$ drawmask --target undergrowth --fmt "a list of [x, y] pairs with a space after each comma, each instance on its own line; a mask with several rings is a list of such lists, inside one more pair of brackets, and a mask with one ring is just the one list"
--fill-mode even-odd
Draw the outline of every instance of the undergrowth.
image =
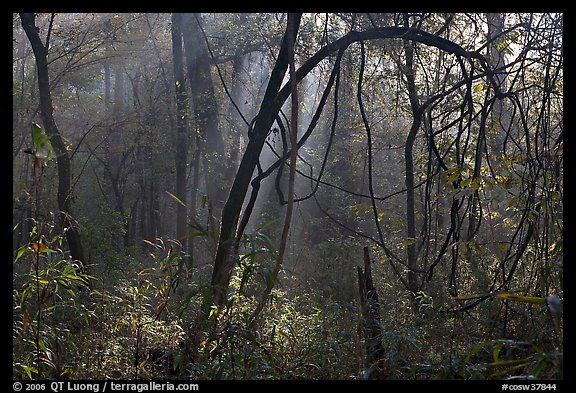
[[[315, 293], [312, 284], [302, 291], [297, 278], [286, 274], [280, 278], [264, 311], [255, 324], [250, 325], [250, 315], [256, 305], [258, 291], [268, 278], [265, 273], [267, 253], [258, 248], [260, 254], [248, 255], [240, 263], [232, 280], [226, 310], [209, 317], [219, 319], [212, 335], [200, 326], [198, 318], [206, 288], [194, 283], [205, 281], [192, 266], [186, 266], [177, 243], [158, 239], [145, 245], [151, 252], [137, 263], [131, 262], [132, 274], [110, 272], [100, 280], [90, 276], [58, 248], [39, 249], [35, 240], [20, 249], [14, 262], [13, 295], [13, 377], [19, 379], [170, 379], [355, 379], [370, 378], [375, 365], [365, 364], [364, 344], [357, 301], [336, 300], [322, 291]], [[562, 377], [562, 347], [533, 340], [491, 337], [480, 320], [495, 307], [480, 308], [469, 316], [453, 314], [435, 304], [434, 296], [423, 292], [410, 297], [391, 285], [380, 285], [382, 343], [385, 353], [378, 366], [383, 370], [378, 378], [397, 379], [492, 379], [515, 377], [554, 379]], [[545, 310], [534, 308], [530, 311], [545, 321]], [[57, 235], [50, 244], [59, 243]]]

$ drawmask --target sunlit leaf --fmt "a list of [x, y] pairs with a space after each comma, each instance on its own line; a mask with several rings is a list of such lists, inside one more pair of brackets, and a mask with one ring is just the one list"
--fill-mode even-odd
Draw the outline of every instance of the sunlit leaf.
[[417, 240], [418, 239], [412, 238], [406, 238], [400, 243], [400, 247], [405, 248], [406, 248], [412, 245], [416, 244]]
[[484, 89], [484, 87], [482, 83], [479, 83], [475, 85], [473, 90], [475, 94], [476, 93], [481, 93]]
[[173, 194], [167, 191], [165, 191], [168, 195], [181, 205], [185, 207], [186, 207], [186, 204], [185, 204], [177, 197]]
[[27, 248], [24, 246], [20, 248], [17, 253], [15, 260], [15, 262], [19, 260], [22, 256], [26, 250]]
[[21, 365], [24, 370], [26, 373], [29, 379], [32, 379], [32, 377], [31, 373], [34, 372], [36, 375], [37, 373], [37, 369], [34, 367], [27, 366], [25, 365]]
[[561, 252], [563, 247], [563, 240], [558, 240], [558, 241], [553, 243], [549, 248], [549, 253], [554, 253], [552, 252], [557, 251]]
[[545, 303], [545, 299], [541, 297], [526, 296], [514, 294], [512, 293], [500, 293], [496, 295], [496, 297], [503, 300], [511, 300], [511, 301], [527, 303], [534, 304], [543, 304]]
[[480, 180], [479, 178], [475, 178], [475, 179], [471, 181], [469, 186], [473, 191], [477, 191], [480, 187]]
[[218, 307], [213, 305], [212, 307], [211, 305], [211, 309], [210, 311], [208, 319], [209, 317], [209, 319], [213, 317], [215, 315], [217, 315], [218, 309]]
[[34, 123], [32, 124], [33, 134], [33, 140], [34, 146], [33, 153], [35, 158], [34, 163], [34, 167], [40, 167], [44, 161], [49, 159], [51, 155], [52, 148], [49, 135], [44, 135], [41, 128], [38, 124]]
[[41, 128], [37, 123], [33, 123], [32, 125], [33, 137], [33, 142], [37, 150], [38, 147], [41, 143], [42, 132]]
[[158, 245], [149, 241], [149, 240], [144, 239], [142, 240], [145, 244], [146, 243], [156, 248], [160, 249], [161, 247]]
[[32, 245], [32, 249], [33, 249], [35, 253], [45, 252], [46, 248], [43, 243], [33, 243]]

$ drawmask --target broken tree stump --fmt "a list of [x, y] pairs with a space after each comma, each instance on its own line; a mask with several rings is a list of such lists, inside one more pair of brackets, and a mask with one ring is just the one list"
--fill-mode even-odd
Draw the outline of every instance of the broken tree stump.
[[362, 318], [362, 327], [365, 343], [365, 350], [366, 354], [365, 361], [365, 372], [368, 378], [378, 378], [382, 373], [380, 360], [384, 357], [384, 349], [381, 342], [382, 334], [380, 314], [380, 308], [377, 291], [374, 285], [371, 270], [371, 262], [368, 247], [364, 247], [364, 270], [359, 266], [357, 266], [360, 303]]

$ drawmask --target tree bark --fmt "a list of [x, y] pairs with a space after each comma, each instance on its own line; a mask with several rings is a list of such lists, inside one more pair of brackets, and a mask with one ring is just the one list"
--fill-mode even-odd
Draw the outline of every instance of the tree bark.
[[289, 69], [291, 92], [291, 111], [290, 134], [290, 169], [288, 185], [288, 197], [286, 214], [281, 239], [277, 260], [275, 266], [257, 307], [251, 317], [253, 324], [256, 319], [263, 308], [267, 300], [278, 277], [284, 257], [291, 223], [294, 201], [294, 188], [298, 142], [297, 136], [298, 124], [298, 95], [295, 71], [294, 46], [296, 38], [297, 25], [299, 18], [290, 12], [287, 17], [288, 51]]
[[[218, 118], [220, 111], [216, 98], [211, 73], [210, 57], [202, 31], [201, 22], [201, 15], [187, 13], [182, 15], [182, 29], [186, 60], [192, 95], [194, 119], [196, 125], [199, 145], [197, 147], [201, 151], [207, 195], [213, 209], [213, 217], [218, 220], [228, 192], [228, 186], [233, 176], [230, 163], [225, 154], [225, 145], [219, 125]], [[217, 232], [218, 228], [215, 224], [213, 230]]]
[[[176, 179], [176, 187], [175, 194], [185, 205], [186, 199], [187, 154], [188, 151], [187, 144], [187, 123], [188, 119], [187, 112], [188, 108], [184, 74], [181, 23], [182, 15], [178, 13], [172, 13], [172, 45], [175, 89], [177, 110], [177, 130], [175, 163]], [[187, 231], [187, 207], [181, 204], [177, 204], [176, 231], [176, 235], [182, 244], [182, 250], [188, 250], [188, 240], [183, 238]]]
[[[228, 288], [231, 274], [235, 261], [230, 259], [230, 252], [234, 241], [236, 228], [246, 193], [256, 166], [267, 135], [285, 99], [278, 99], [278, 94], [288, 66], [288, 41], [289, 37], [288, 29], [285, 33], [275, 66], [272, 71], [264, 97], [253, 127], [249, 132], [249, 142], [242, 159], [227, 200], [223, 208], [220, 235], [211, 283], [212, 291], [210, 300], [207, 304], [219, 307], [223, 305]], [[296, 14], [294, 24], [294, 36], [297, 34], [300, 22], [301, 14]]]
[[[379, 368], [378, 364], [384, 353], [384, 349], [381, 341], [382, 335], [380, 309], [378, 294], [374, 285], [371, 270], [371, 262], [368, 247], [364, 247], [364, 270], [359, 266], [357, 266], [360, 305], [362, 317], [362, 328], [365, 342], [366, 358], [366, 369], [375, 367]], [[370, 375], [374, 378], [378, 373]]]
[[[505, 39], [502, 35], [504, 30], [504, 20], [505, 14], [501, 13], [486, 13], [488, 30], [486, 39], [491, 42], [487, 49], [488, 53], [487, 59], [488, 63], [492, 69], [502, 68], [506, 66], [505, 52], [502, 46]], [[492, 108], [491, 119], [492, 124], [488, 125], [488, 130], [493, 130], [494, 139], [488, 137], [488, 141], [494, 152], [502, 154], [509, 121], [508, 109], [504, 98], [497, 98]], [[501, 91], [506, 91], [506, 79], [507, 73], [505, 71], [494, 73], [494, 79]]]
[[72, 258], [85, 263], [84, 253], [79, 233], [72, 218], [71, 195], [71, 173], [70, 158], [54, 119], [52, 99], [50, 90], [47, 59], [48, 49], [42, 42], [39, 35], [39, 29], [35, 24], [35, 13], [19, 13], [23, 28], [31, 44], [37, 67], [39, 94], [41, 116], [45, 131], [51, 138], [51, 144], [56, 156], [58, 175], [58, 184], [57, 197], [59, 212], [59, 220], [62, 228], [67, 228], [66, 237]]
[[[408, 239], [407, 248], [408, 281], [409, 290], [416, 294], [418, 287], [417, 277], [415, 272], [417, 268], [415, 206], [414, 177], [413, 147], [415, 142], [417, 133], [421, 125], [422, 113], [416, 88], [415, 79], [415, 74], [413, 62], [413, 47], [411, 41], [404, 39], [404, 49], [406, 60], [405, 73], [408, 89], [408, 94], [413, 118], [411, 127], [406, 140], [404, 156], [405, 156], [405, 175], [406, 197], [407, 241]], [[407, 16], [405, 16], [405, 24], [408, 25]]]

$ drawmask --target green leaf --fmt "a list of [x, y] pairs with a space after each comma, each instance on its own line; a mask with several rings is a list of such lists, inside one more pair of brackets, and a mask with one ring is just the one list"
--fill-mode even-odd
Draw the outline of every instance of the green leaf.
[[20, 259], [26, 250], [27, 248], [26, 246], [22, 246], [18, 251], [16, 256], [15, 261], [16, 262]]
[[503, 346], [503, 342], [498, 342], [493, 349], [492, 353], [493, 357], [494, 363], [497, 363], [499, 360], [499, 354]]
[[42, 130], [40, 126], [36, 123], [32, 123], [33, 137], [33, 142], [36, 149], [34, 150], [38, 151], [38, 148], [42, 141]]
[[45, 352], [47, 351], [47, 347], [46, 346], [40, 338], [38, 341], [38, 344], [40, 348], [41, 349]]
[[471, 181], [469, 186], [472, 190], [473, 191], [477, 191], [480, 187], [480, 180], [479, 178], [475, 178], [475, 179]]
[[34, 123], [32, 124], [33, 132], [34, 153], [35, 158], [42, 160], [48, 160], [50, 157], [52, 152], [52, 148], [49, 135], [44, 135], [41, 128], [38, 124]]
[[165, 191], [168, 195], [181, 205], [185, 207], [187, 207], [186, 204], [185, 204], [177, 197], [173, 194], [167, 191]]
[[24, 370], [26, 373], [29, 379], [32, 379], [32, 373], [33, 371], [36, 375], [37, 373], [37, 369], [34, 367], [27, 366], [25, 365], [21, 365]]
[[218, 307], [214, 305], [210, 307], [212, 308], [211, 309], [210, 311], [208, 319], [209, 317], [209, 319], [213, 317], [211, 316], [217, 315], [218, 309]]

